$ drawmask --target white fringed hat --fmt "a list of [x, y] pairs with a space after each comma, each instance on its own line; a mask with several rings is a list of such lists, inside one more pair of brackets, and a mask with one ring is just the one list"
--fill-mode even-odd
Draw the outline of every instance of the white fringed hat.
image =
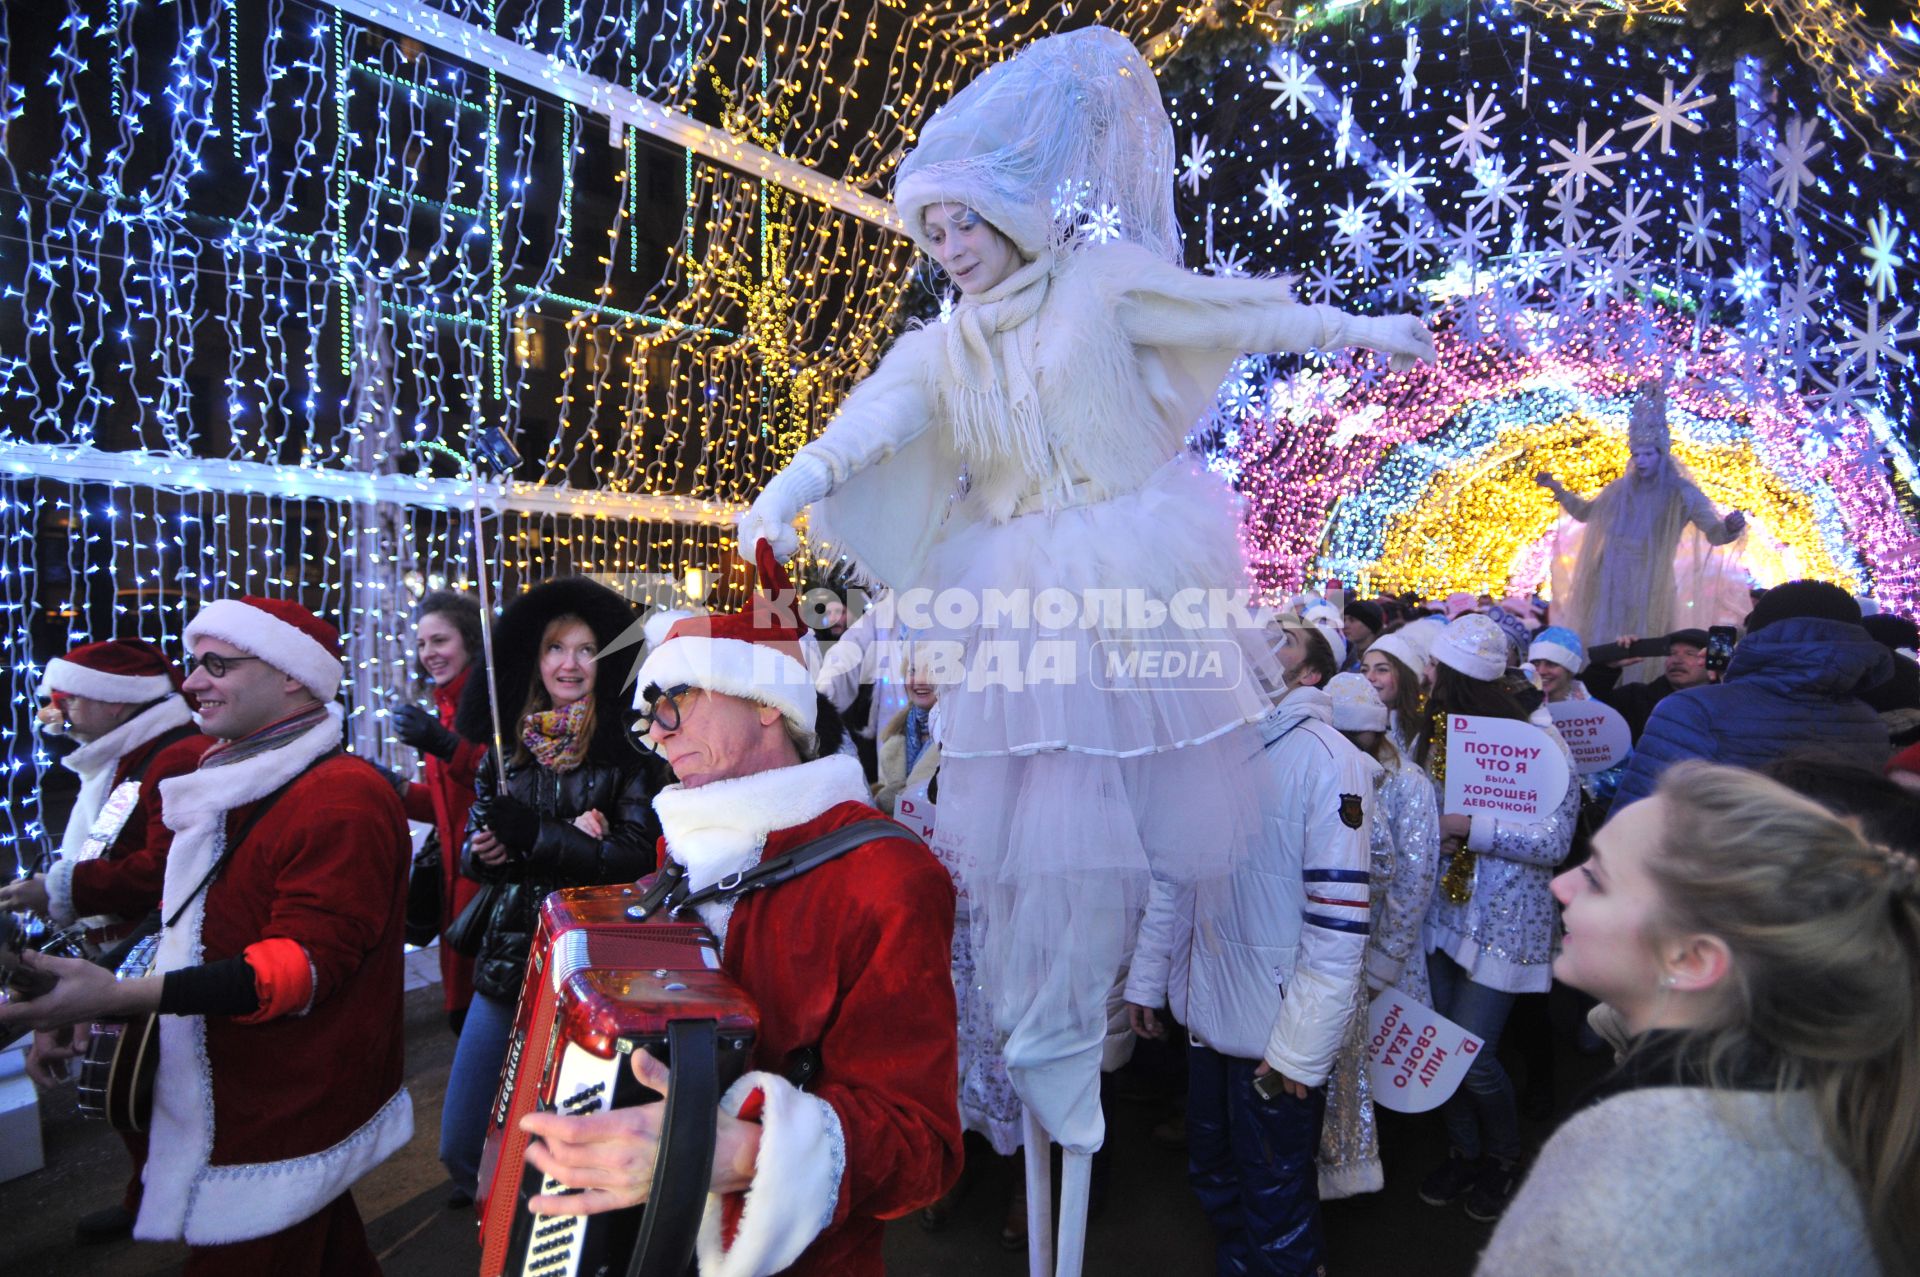
[[217, 601], [203, 608], [184, 631], [184, 643], [190, 652], [203, 637], [221, 640], [261, 660], [302, 684], [324, 703], [336, 698], [344, 673], [339, 630], [296, 602], [252, 596]]
[[674, 622], [663, 638], [651, 647], [636, 677], [635, 709], [649, 709], [651, 698], [675, 686], [697, 687], [775, 707], [795, 727], [809, 736], [815, 731], [817, 698], [800, 643], [803, 630], [797, 619], [795, 592], [786, 573], [764, 538], [755, 549], [761, 585], [743, 613], [689, 616]]

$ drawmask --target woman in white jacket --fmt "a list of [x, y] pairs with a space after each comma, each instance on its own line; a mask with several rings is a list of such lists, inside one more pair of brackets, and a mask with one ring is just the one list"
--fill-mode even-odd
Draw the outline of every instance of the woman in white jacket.
[[[908, 332], [741, 518], [743, 544], [765, 536], [781, 554], [794, 551], [793, 518], [812, 504], [816, 528], [898, 593], [902, 619], [962, 654], [963, 678], [943, 696], [942, 823], [967, 862], [982, 983], [992, 997], [1014, 1083], [1042, 1126], [1071, 1150], [1090, 1153], [1104, 1138], [1096, 1091], [1107, 995], [1123, 965], [1152, 874], [1185, 883], [1225, 873], [1256, 837], [1258, 815], [1247, 771], [1263, 706], [1252, 669], [1267, 661], [1257, 629], [1221, 602], [1247, 598], [1232, 503], [1223, 486], [1183, 453], [1184, 441], [1242, 352], [1374, 346], [1402, 366], [1433, 355], [1432, 336], [1412, 317], [1366, 319], [1296, 302], [1281, 281], [1209, 278], [1186, 272], [1172, 201], [1172, 133], [1149, 66], [1117, 32], [1095, 27], [1045, 39], [984, 73], [931, 118], [899, 170], [894, 199], [905, 231], [940, 264], [961, 294], [946, 321]], [[1137, 661], [1141, 651], [1226, 655], [1234, 668], [1202, 680], [1158, 677]]]
[[[1485, 1041], [1458, 1090], [1442, 1108], [1451, 1147], [1447, 1161], [1421, 1183], [1421, 1200], [1440, 1206], [1465, 1196], [1468, 1216], [1485, 1223], [1497, 1218], [1517, 1183], [1521, 1141], [1514, 1085], [1497, 1058], [1498, 1043], [1516, 995], [1548, 991], [1557, 919], [1549, 888], [1553, 868], [1568, 856], [1581, 793], [1569, 759], [1567, 787], [1553, 813], [1536, 821], [1488, 814], [1442, 815], [1439, 877], [1427, 915], [1425, 942], [1433, 1008]], [[1414, 742], [1413, 759], [1426, 772], [1444, 809], [1447, 725], [1452, 714], [1504, 717], [1532, 723], [1565, 755], [1565, 746], [1543, 707], [1530, 713], [1500, 682], [1508, 667], [1508, 641], [1495, 622], [1471, 612], [1448, 624], [1431, 647], [1432, 687], [1423, 724]]]

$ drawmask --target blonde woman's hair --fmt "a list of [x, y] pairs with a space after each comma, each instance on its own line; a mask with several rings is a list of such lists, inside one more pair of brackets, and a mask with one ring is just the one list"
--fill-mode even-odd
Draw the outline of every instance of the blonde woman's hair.
[[1854, 824], [1758, 773], [1695, 761], [1669, 768], [1657, 788], [1668, 815], [1664, 843], [1647, 862], [1663, 903], [1649, 926], [1650, 938], [1711, 935], [1725, 942], [1732, 960], [1723, 1000], [1708, 1027], [1691, 1032], [1688, 1045], [1711, 1079], [1724, 1078], [1737, 1060], [1772, 1059], [1781, 1089], [1805, 1089], [1814, 1101], [1829, 1145], [1857, 1184], [1875, 1250], [1888, 1273], [1920, 1272], [1920, 1024], [1916, 1024], [1916, 998], [1920, 995], [1920, 864], [1909, 854], [1874, 844]]
[[[525, 699], [515, 726], [513, 748], [515, 761], [521, 763], [532, 762], [532, 755], [522, 740], [527, 720], [531, 715], [554, 708], [539, 669], [545, 650], [565, 628], [575, 625], [586, 625], [584, 618], [571, 612], [553, 617], [545, 626], [536, 645], [534, 664]], [[564, 756], [556, 760], [553, 770], [562, 773], [574, 770], [585, 760], [597, 731], [598, 673], [596, 669], [594, 690], [585, 697], [586, 707], [573, 748]]]

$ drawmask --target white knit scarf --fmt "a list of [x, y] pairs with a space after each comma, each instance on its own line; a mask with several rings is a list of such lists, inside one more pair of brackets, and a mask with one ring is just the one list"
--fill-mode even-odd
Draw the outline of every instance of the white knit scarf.
[[989, 291], [962, 300], [950, 316], [947, 346], [951, 375], [946, 404], [954, 433], [954, 442], [963, 456], [978, 460], [1009, 458], [1032, 476], [1049, 476], [1053, 467], [1035, 382], [1033, 334], [1018, 331], [1036, 315], [1047, 296], [1057, 259], [1050, 251], [1027, 263]]

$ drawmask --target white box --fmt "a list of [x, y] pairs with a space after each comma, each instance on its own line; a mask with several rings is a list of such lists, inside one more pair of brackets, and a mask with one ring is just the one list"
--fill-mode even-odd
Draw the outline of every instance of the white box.
[[17, 1047], [0, 1055], [0, 1183], [41, 1169], [45, 1165], [37, 1090], [24, 1072], [25, 1047]]

